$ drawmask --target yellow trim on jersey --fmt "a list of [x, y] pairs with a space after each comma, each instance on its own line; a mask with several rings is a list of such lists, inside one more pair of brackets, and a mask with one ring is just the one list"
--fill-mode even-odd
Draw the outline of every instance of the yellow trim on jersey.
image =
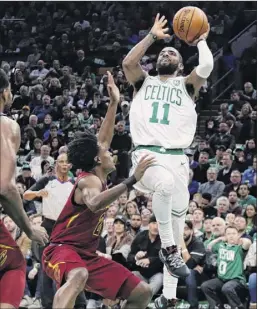
[[53, 265], [53, 264], [45, 260], [45, 262], [46, 262], [48, 267], [54, 270], [61, 264], [65, 264], [67, 262], [59, 262]]
[[81, 213], [79, 213], [75, 215], [70, 218], [66, 226], [67, 229], [71, 224], [80, 214]]
[[15, 248], [13, 247], [8, 246], [1, 244], [0, 243], [0, 248], [3, 249], [8, 249], [15, 250]]

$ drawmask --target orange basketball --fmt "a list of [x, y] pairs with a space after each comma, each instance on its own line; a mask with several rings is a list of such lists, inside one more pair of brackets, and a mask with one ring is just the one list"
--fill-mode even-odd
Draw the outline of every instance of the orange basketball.
[[208, 20], [206, 14], [200, 9], [196, 7], [189, 6], [181, 9], [175, 14], [173, 21], [173, 29], [176, 36], [182, 40], [190, 43], [197, 39], [197, 38], [208, 30]]

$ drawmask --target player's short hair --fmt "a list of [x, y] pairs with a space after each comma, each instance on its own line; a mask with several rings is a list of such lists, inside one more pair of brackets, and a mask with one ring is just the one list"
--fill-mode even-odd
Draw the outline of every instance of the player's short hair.
[[74, 169], [82, 169], [82, 171], [87, 172], [91, 171], [97, 164], [96, 160], [95, 159], [99, 152], [99, 148], [98, 144], [97, 137], [89, 131], [88, 130], [85, 132], [78, 132], [76, 135], [74, 140], [68, 144], [68, 151], [67, 153], [68, 157], [68, 161], [72, 164]]
[[0, 69], [0, 94], [6, 89], [9, 87], [9, 82], [8, 77], [4, 70], [2, 69]]

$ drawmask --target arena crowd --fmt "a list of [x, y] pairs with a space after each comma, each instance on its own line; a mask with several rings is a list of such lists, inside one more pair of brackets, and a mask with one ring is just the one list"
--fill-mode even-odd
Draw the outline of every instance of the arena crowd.
[[[23, 200], [24, 208], [33, 225], [42, 225], [50, 233], [71, 191], [79, 170], [64, 168], [67, 145], [79, 131], [89, 130], [97, 135], [109, 104], [106, 70], [111, 70], [121, 94], [119, 107], [117, 111], [115, 131], [110, 150], [116, 163], [116, 171], [110, 175], [108, 185], [112, 187], [127, 178], [130, 170], [133, 145], [130, 133], [129, 111], [133, 93], [132, 86], [126, 81], [121, 65], [123, 58], [128, 51], [148, 33], [157, 12], [172, 16], [183, 3], [153, 2], [68, 2], [1, 2], [0, 43], [1, 67], [9, 76], [14, 97], [12, 107], [5, 112], [19, 123], [21, 131], [21, 144], [17, 158], [17, 187]], [[196, 135], [192, 145], [184, 151], [189, 160], [190, 171], [189, 190], [190, 196], [188, 213], [186, 217], [182, 255], [191, 272], [187, 279], [179, 282], [177, 308], [197, 309], [199, 303], [204, 307], [218, 301], [229, 305], [234, 309], [235, 300], [240, 298], [244, 308], [256, 308], [257, 298], [256, 286], [257, 282], [256, 246], [257, 220], [257, 187], [256, 183], [257, 155], [257, 103], [256, 78], [249, 70], [256, 70], [256, 41], [255, 46], [245, 50], [241, 59], [237, 59], [241, 64], [243, 83], [241, 88], [226, 92], [217, 115], [208, 118], [203, 136]], [[157, 255], [161, 246], [156, 220], [152, 212], [152, 196], [133, 190], [123, 194], [107, 210], [98, 254], [121, 263], [151, 285], [154, 297], [162, 290], [163, 266]], [[42, 270], [41, 263], [42, 248], [29, 240], [10, 218], [4, 215], [3, 220], [8, 230], [19, 245], [27, 263], [27, 282], [20, 308], [51, 308], [56, 287]], [[247, 2], [217, 2], [215, 7], [209, 2], [190, 2], [204, 10], [208, 16], [211, 27], [208, 43], [214, 53], [248, 25], [250, 21], [241, 14], [242, 10], [255, 8]], [[155, 44], [143, 59], [141, 64], [150, 75], [156, 75], [155, 64], [157, 55], [163, 46], [173, 45], [183, 56], [186, 72], [195, 66], [194, 51], [173, 36], [171, 40]], [[99, 308], [103, 305], [119, 308], [119, 303], [111, 303], [88, 291], [77, 299], [76, 308]], [[242, 245], [237, 245], [233, 260], [234, 266], [226, 268], [219, 246], [221, 242], [230, 247], [240, 240]], [[58, 179], [67, 179], [63, 183]]]

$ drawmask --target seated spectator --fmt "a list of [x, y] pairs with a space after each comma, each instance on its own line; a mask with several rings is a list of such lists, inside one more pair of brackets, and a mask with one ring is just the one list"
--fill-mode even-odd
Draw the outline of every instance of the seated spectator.
[[30, 115], [29, 119], [29, 123], [27, 127], [30, 127], [34, 129], [36, 133], [37, 138], [40, 138], [41, 139], [43, 135], [42, 128], [39, 127], [38, 122], [38, 117], [35, 115]]
[[257, 158], [255, 155], [253, 158], [253, 166], [246, 170], [243, 174], [242, 178], [242, 182], [243, 184], [247, 183], [250, 186], [252, 186], [256, 183], [254, 183], [255, 177], [257, 177]]
[[39, 60], [37, 63], [37, 66], [38, 68], [34, 70], [30, 73], [29, 78], [33, 81], [39, 78], [45, 78], [49, 71], [48, 69], [44, 68], [45, 64], [43, 60]]
[[54, 164], [54, 160], [50, 155], [50, 147], [46, 145], [43, 145], [41, 148], [40, 152], [40, 156], [36, 157], [31, 160], [30, 165], [33, 177], [34, 177], [38, 178], [42, 176], [41, 164], [43, 160], [47, 160], [52, 166]]
[[249, 205], [256, 205], [257, 200], [256, 199], [256, 198], [251, 195], [249, 195], [250, 191], [249, 190], [249, 186], [246, 184], [241, 184], [238, 191], [239, 197], [240, 195], [239, 203], [244, 211], [248, 204]]
[[221, 218], [225, 219], [227, 214], [229, 213], [229, 201], [227, 197], [222, 196], [218, 198], [216, 202], [217, 216], [217, 217], [221, 217]]
[[192, 198], [194, 194], [198, 192], [199, 186], [199, 182], [198, 182], [195, 180], [193, 180], [193, 176], [194, 174], [192, 169], [190, 169], [189, 172], [189, 182], [188, 189], [190, 196], [190, 198]]
[[197, 167], [198, 166], [198, 162], [194, 161], [194, 151], [190, 149], [188, 149], [185, 151], [185, 155], [188, 157], [189, 161], [189, 165], [190, 169], [193, 169]]
[[242, 106], [240, 113], [237, 117], [240, 123], [241, 123], [241, 127], [239, 135], [239, 142], [242, 144], [244, 144], [247, 139], [250, 138], [250, 134], [252, 126], [252, 122], [251, 118], [252, 108], [250, 104], [248, 103], [247, 103]]
[[223, 167], [222, 163], [223, 155], [226, 150], [226, 147], [222, 145], [218, 146], [217, 146], [216, 150], [216, 154], [214, 158], [209, 159], [208, 162], [212, 168], [213, 167], [217, 169], [218, 170], [219, 170]]
[[148, 230], [149, 226], [150, 216], [151, 218], [151, 212], [146, 208], [141, 211], [141, 215], [142, 223], [141, 228], [142, 232], [144, 230]]
[[161, 248], [161, 241], [158, 232], [158, 227], [155, 216], [152, 215], [149, 222], [149, 226], [148, 230], [143, 231], [138, 234], [133, 241], [131, 245], [131, 249], [127, 259], [128, 265], [135, 275], [141, 279], [149, 284], [153, 295], [157, 294], [157, 292], [161, 289], [163, 282], [163, 275], [162, 273], [163, 265], [159, 258], [159, 251]]
[[38, 139], [40, 138], [35, 138], [33, 144], [34, 148], [29, 152], [25, 158], [25, 161], [28, 162], [29, 162], [36, 157], [40, 156], [40, 150], [43, 144], [42, 140]]
[[216, 148], [220, 145], [222, 145], [227, 149], [231, 149], [232, 151], [235, 147], [235, 139], [233, 135], [229, 133], [229, 127], [226, 122], [221, 122], [219, 125], [219, 130], [218, 128], [219, 133], [216, 133], [211, 136], [209, 140], [209, 144], [212, 150], [215, 152]]
[[230, 175], [230, 183], [228, 183], [225, 187], [223, 194], [227, 196], [230, 192], [230, 191], [234, 191], [237, 192], [241, 183], [241, 173], [237, 170], [233, 170]]
[[28, 95], [29, 93], [29, 89], [28, 87], [23, 85], [23, 86], [20, 87], [19, 91], [20, 95], [16, 97], [13, 101], [13, 103], [11, 107], [11, 111], [12, 113], [16, 113], [21, 110], [23, 106], [28, 106], [30, 101], [30, 99]]
[[257, 213], [256, 206], [252, 205], [248, 205], [243, 215], [247, 222], [246, 233], [252, 237], [254, 236], [254, 235], [257, 231]]
[[128, 133], [130, 130], [129, 114], [130, 108], [130, 103], [128, 101], [124, 101], [122, 102], [121, 103], [121, 113], [118, 113], [116, 116], [115, 122], [116, 124], [121, 121], [124, 121], [125, 123], [125, 129]]
[[225, 220], [226, 224], [226, 226], [234, 226], [234, 222], [236, 217], [236, 215], [232, 213], [228, 213], [226, 216]]
[[83, 107], [82, 110], [82, 112], [78, 114], [79, 121], [80, 123], [80, 127], [84, 129], [90, 129], [93, 124], [93, 117], [92, 113], [90, 116], [89, 111], [87, 107]]
[[114, 220], [114, 233], [112, 237], [107, 241], [107, 245], [106, 249], [107, 255], [108, 255], [112, 258], [111, 259], [125, 266], [126, 268], [127, 264], [127, 261], [128, 255], [130, 251], [131, 244], [133, 240], [132, 236], [127, 233], [126, 230], [126, 219], [122, 216], [118, 215]]
[[196, 202], [192, 200], [189, 201], [188, 212], [189, 214], [193, 214], [194, 210], [195, 210], [199, 207], [197, 203], [198, 202]]
[[210, 149], [206, 140], [200, 139], [199, 143], [198, 141], [198, 145], [197, 149], [194, 154], [194, 161], [199, 161], [199, 159], [201, 152], [205, 152], [208, 153], [209, 157], [211, 155], [210, 150]]
[[234, 222], [234, 226], [237, 228], [239, 235], [240, 238], [246, 238], [251, 239], [251, 238], [246, 231], [247, 227], [247, 222], [246, 218], [240, 215], [238, 216], [236, 216]]
[[224, 103], [220, 105], [220, 111], [221, 111], [219, 116], [215, 119], [220, 123], [224, 123], [228, 120], [232, 120], [234, 123], [236, 120], [235, 116], [230, 113], [229, 111], [229, 107], [227, 103]]
[[128, 220], [130, 220], [132, 215], [139, 213], [138, 210], [137, 204], [136, 203], [132, 201], [128, 201], [125, 206], [123, 213], [124, 217]]
[[28, 216], [30, 216], [36, 213], [36, 210], [35, 205], [33, 201], [27, 201], [23, 199], [23, 195], [26, 190], [26, 186], [24, 184], [17, 182], [16, 183], [16, 187], [19, 193], [22, 200], [23, 206], [25, 211]]
[[249, 275], [248, 286], [250, 298], [250, 304], [249, 309], [256, 309], [257, 307], [257, 243], [256, 238], [255, 240], [249, 249], [244, 262], [244, 266], [248, 271]]
[[190, 275], [185, 279], [179, 279], [179, 285], [185, 284], [187, 289], [187, 300], [190, 305], [191, 309], [199, 309], [199, 302], [197, 292], [197, 287], [203, 280], [202, 276], [205, 259], [205, 248], [203, 244], [202, 240], [195, 237], [194, 228], [192, 222], [186, 220], [184, 228], [184, 240], [182, 243], [182, 256], [186, 264], [190, 270]]
[[106, 217], [109, 218], [115, 218], [118, 213], [118, 205], [113, 203], [108, 209], [106, 213]]
[[42, 122], [44, 120], [45, 116], [52, 113], [53, 111], [53, 107], [49, 104], [51, 104], [51, 100], [49, 96], [48, 95], [44, 95], [42, 99], [42, 104], [38, 106], [36, 106], [32, 112], [32, 114], [36, 115], [38, 118], [39, 122]]
[[228, 196], [229, 202], [229, 212], [235, 215], [241, 215], [242, 213], [242, 208], [239, 203], [239, 199], [236, 191], [232, 190], [234, 191], [230, 191]]
[[60, 81], [59, 82], [58, 78], [52, 78], [50, 81], [50, 83], [47, 91], [47, 95], [52, 99], [53, 99], [57, 96], [63, 95], [62, 94], [61, 84]]
[[223, 156], [222, 161], [223, 167], [218, 173], [218, 175], [217, 180], [221, 181], [226, 185], [228, 185], [230, 182], [230, 177], [231, 173], [233, 170], [234, 169], [232, 165], [233, 161], [233, 159], [232, 155], [228, 153], [224, 153]]
[[207, 179], [208, 181], [200, 185], [198, 192], [202, 194], [205, 192], [206, 193], [210, 193], [212, 196], [212, 200], [210, 203], [210, 205], [215, 205], [217, 198], [221, 196], [225, 187], [225, 184], [222, 182], [217, 180], [217, 172], [216, 168], [212, 168], [210, 167], [207, 171]]
[[130, 233], [131, 234], [133, 238], [140, 232], [141, 232], [141, 228], [142, 222], [141, 215], [138, 213], [131, 215], [131, 217], [130, 224], [128, 228], [128, 233]]
[[147, 207], [147, 204], [148, 200], [144, 195], [142, 192], [136, 190], [134, 191], [135, 193], [135, 198], [133, 200], [137, 205], [140, 213], [142, 211], [143, 207]]
[[198, 208], [197, 209], [193, 211], [193, 221], [192, 221], [194, 229], [194, 235], [197, 237], [201, 237], [203, 234], [203, 225], [204, 213], [202, 209]]
[[239, 146], [235, 148], [234, 153], [234, 158], [233, 165], [235, 169], [240, 171], [241, 173], [245, 171], [248, 168], [248, 164], [244, 156], [244, 152], [243, 147]]
[[208, 217], [205, 217], [203, 223], [203, 236], [201, 238], [203, 242], [211, 238], [212, 232], [212, 227], [211, 229], [212, 223], [212, 218]]
[[208, 163], [209, 155], [207, 152], [201, 152], [198, 161], [198, 166], [195, 168], [193, 170], [194, 173], [193, 180], [195, 180], [202, 184], [206, 182], [207, 182], [207, 171], [211, 165]]
[[206, 192], [201, 195], [201, 200], [200, 204], [199, 204], [202, 209], [204, 213], [204, 217], [209, 216], [209, 217], [216, 216], [217, 216], [217, 211], [214, 207], [210, 205], [212, 198], [211, 194]]
[[252, 166], [253, 164], [253, 158], [256, 157], [257, 150], [256, 147], [256, 143], [254, 139], [251, 139], [246, 141], [244, 152], [245, 158], [247, 162], [248, 166]]
[[233, 308], [245, 309], [244, 303], [247, 291], [246, 280], [244, 273], [244, 269], [243, 265], [245, 252], [249, 249], [251, 242], [249, 239], [240, 238], [237, 229], [230, 226], [226, 228], [225, 237], [214, 241], [221, 242], [216, 251], [218, 255], [217, 266], [217, 278], [212, 279], [205, 282], [200, 286], [208, 301], [210, 308], [215, 308], [215, 306], [223, 306], [223, 296], [226, 297], [228, 304]]
[[32, 176], [31, 169], [31, 168], [29, 164], [24, 164], [22, 167], [21, 172], [22, 170], [22, 174], [18, 175], [16, 179], [16, 183], [17, 182], [21, 183], [25, 185], [27, 191], [34, 183], [35, 185], [36, 181]]
[[102, 233], [102, 237], [104, 238], [106, 244], [113, 235], [114, 231], [114, 218], [113, 218], [110, 217], [105, 219], [104, 228]]

